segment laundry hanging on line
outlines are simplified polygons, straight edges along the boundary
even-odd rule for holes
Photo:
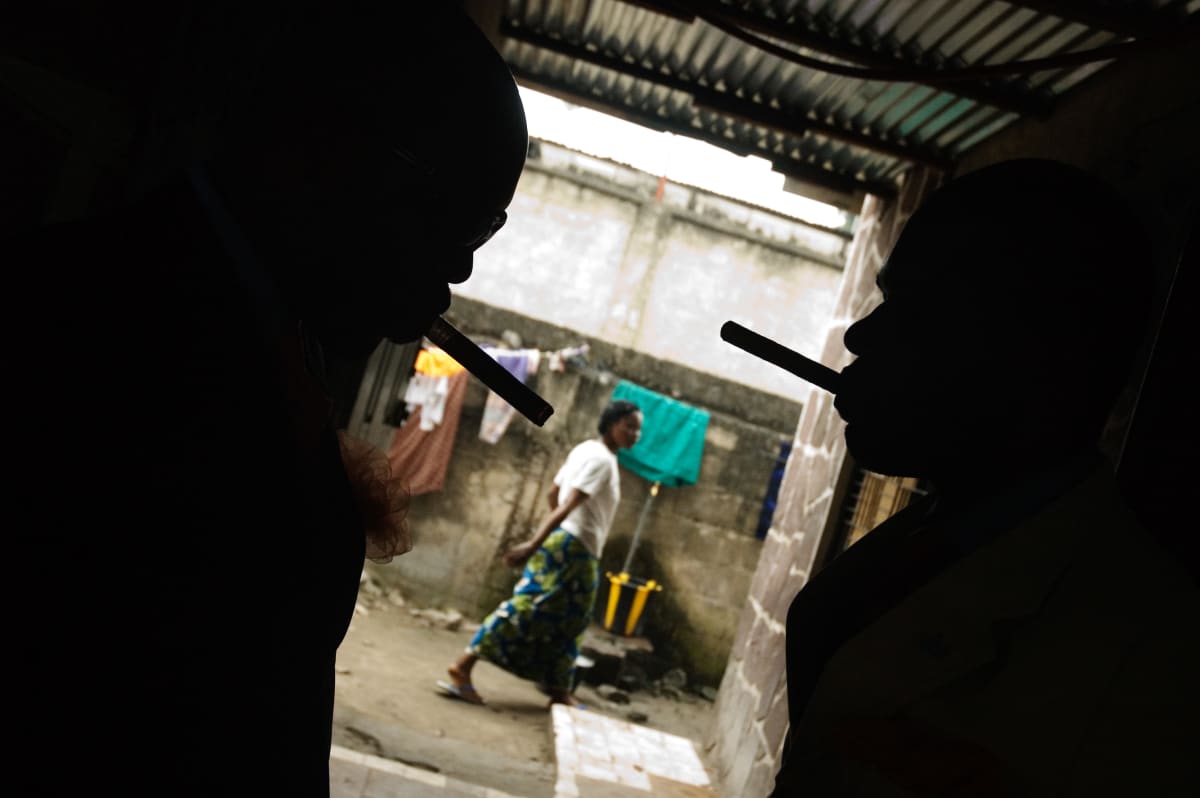
[[[612,400],[624,399],[638,405],[643,415],[642,436],[633,447],[619,451],[617,456],[620,464],[650,481],[673,487],[688,484],[694,484],[698,478],[703,452],[705,435],[710,417],[710,413],[627,381],[620,381],[612,394]]]
[[[470,373],[461,369],[453,375],[431,378],[444,382],[444,392],[439,392],[436,401],[414,405],[406,423],[396,430],[388,454],[393,476],[403,484],[411,496],[438,491],[444,486],[458,428]],[[427,412],[432,416],[436,411],[438,423],[427,424],[424,417]]]
[[[394,477],[402,482],[411,496],[438,491],[444,486],[462,411],[470,373],[439,347],[427,347],[418,352],[403,398],[408,416],[396,431],[388,451],[388,457]],[[501,365],[523,381],[535,375],[543,361],[551,358],[558,371],[565,371],[564,364],[586,354],[588,347],[584,344],[550,352],[535,349],[507,350],[496,347],[484,347]],[[516,411],[497,395],[489,390],[479,437],[490,443],[498,443]]]
[[[544,353],[549,362],[550,371],[561,372],[565,371],[565,364],[576,359],[586,357],[589,351],[589,345],[585,343],[580,345]]]
[[[493,391],[489,391],[485,404],[478,437],[489,444],[496,444],[507,429],[516,413],[515,408]],[[541,359],[541,353],[536,349],[527,349],[511,350],[487,346],[481,348],[521,382],[525,382],[537,373]]]
[[[584,344],[551,351],[544,351],[536,349],[509,349],[484,345],[482,348],[516,378],[523,382],[536,375],[542,361],[546,361],[551,371],[564,372],[566,364],[586,356],[589,350],[588,344]],[[502,437],[516,414],[516,410],[497,394],[489,390],[480,427],[479,438],[490,444],[496,444]]]
[[[418,423],[423,431],[431,431],[444,420],[446,400],[449,394],[450,378],[464,371],[464,367],[440,349],[424,349],[419,352],[414,365],[414,370],[406,387],[403,399],[407,408],[407,414],[411,420],[417,408],[421,410]]]

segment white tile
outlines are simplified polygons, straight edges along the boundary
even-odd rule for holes
[[[647,791],[651,789],[651,784],[648,777],[645,773],[637,771],[631,768],[621,768],[616,771],[617,779],[619,783],[639,789]]]
[[[585,761],[580,765],[579,774],[586,777],[602,781],[616,782],[616,778],[615,773],[611,766],[605,766],[593,764]]]
[[[579,790],[575,781],[572,777],[571,779],[561,779],[556,782],[555,789],[555,798],[576,798],[579,794]]]

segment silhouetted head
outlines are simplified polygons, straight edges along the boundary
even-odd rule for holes
[[[282,284],[301,316],[332,349],[368,351],[381,339],[415,340],[450,303],[448,284],[464,281],[471,273],[473,252],[501,226],[525,161],[528,133],[516,84],[499,54],[456,4],[302,0],[284,6],[260,46],[251,77],[237,88],[212,161],[215,184],[245,226],[248,239]]]
[[[602,439],[613,451],[629,448],[636,444],[640,437],[642,422],[642,415],[640,409],[635,403],[625,400],[614,400],[608,404],[601,414],[597,427]]]
[[[1048,161],[1018,160],[994,165],[955,179],[934,193],[909,221],[878,277],[884,303],[847,330],[844,344],[858,357],[844,372],[835,407],[847,422],[846,439],[851,454],[865,468],[883,473],[949,481],[977,467],[988,470],[1032,466],[1094,446],[1128,374],[1144,332],[1150,280],[1150,246],[1136,219],[1108,187],[1074,168]]]

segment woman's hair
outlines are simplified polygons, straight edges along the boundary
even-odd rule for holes
[[[640,408],[635,404],[629,401],[623,400],[614,400],[607,406],[601,414],[598,425],[598,430],[602,436],[608,431],[611,426],[622,418],[633,413],[640,412]]]

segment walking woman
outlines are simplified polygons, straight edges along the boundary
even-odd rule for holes
[[[473,665],[481,658],[534,683],[556,703],[577,705],[572,693],[575,665],[582,637],[591,619],[599,583],[599,559],[620,497],[617,451],[633,446],[640,437],[642,415],[636,404],[618,399],[605,407],[598,424],[599,436],[576,445],[558,472],[547,496],[551,510],[530,540],[513,546],[502,557],[512,568],[524,564],[524,571],[511,596],[486,618],[461,657],[448,668],[450,682],[438,681],[439,688],[449,694],[477,704],[485,703],[471,682]]]

